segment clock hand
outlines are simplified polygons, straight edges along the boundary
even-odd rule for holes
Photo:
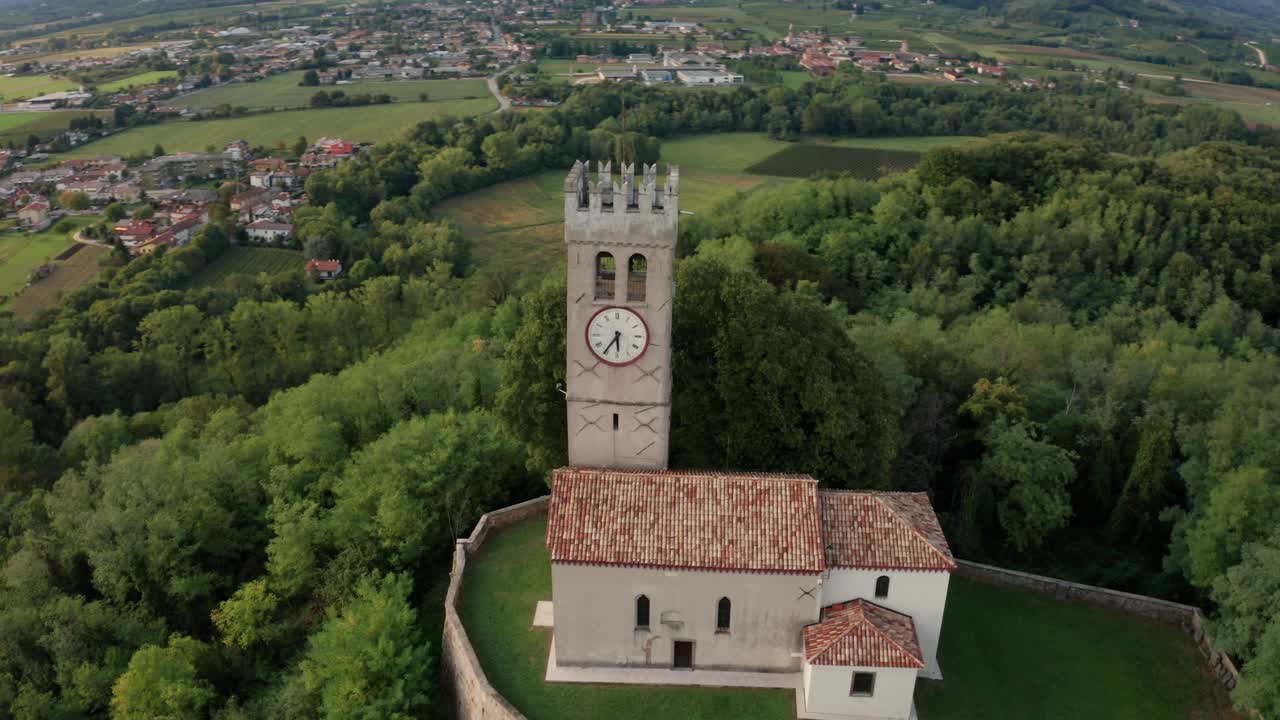
[[[603,353],[607,355],[609,348],[616,344],[618,345],[619,354],[621,350],[621,332],[616,330],[614,338],[606,348]]]

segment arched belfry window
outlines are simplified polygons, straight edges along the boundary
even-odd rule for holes
[[[612,300],[615,295],[616,264],[613,255],[607,252],[601,252],[596,256],[595,273],[595,289],[594,298],[598,300],[604,299]]]
[[[726,597],[721,597],[717,604],[716,620],[717,632],[729,632],[731,623],[731,601]]]
[[[645,595],[641,595],[636,598],[635,605],[635,625],[639,628],[645,628],[649,627],[650,615],[649,599]]]
[[[885,598],[889,595],[890,579],[888,576],[879,576],[876,581],[875,590],[875,598]]]
[[[647,267],[647,259],[644,255],[636,253],[629,258],[628,269],[627,300],[634,302],[644,301],[646,297]]]

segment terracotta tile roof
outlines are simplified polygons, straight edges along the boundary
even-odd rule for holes
[[[953,570],[955,562],[928,498],[924,493],[859,492],[855,491],[824,490],[818,493],[822,517],[823,535],[827,544],[826,563],[832,567],[914,570]]]
[[[817,506],[817,482],[809,475],[673,471],[637,471],[568,467],[554,471],[546,541],[553,562],[784,573],[818,573],[824,568]]]
[[[823,608],[823,621],[805,627],[803,631],[805,660],[814,665],[906,668],[923,668],[925,664],[912,618],[862,599]]]

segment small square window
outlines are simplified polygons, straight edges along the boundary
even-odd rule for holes
[[[875,677],[875,673],[861,672],[855,672],[853,675],[850,695],[857,697],[870,697],[874,695]]]

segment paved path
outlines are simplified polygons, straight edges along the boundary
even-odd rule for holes
[[[499,103],[499,108],[493,112],[498,113],[509,110],[511,103],[510,99],[501,93],[498,83],[499,78],[513,70],[517,66],[513,65],[500,71],[487,79],[487,84],[489,91]]]
[[[1256,52],[1258,56],[1260,66],[1264,67],[1268,64],[1266,52],[1261,48],[1249,42],[1242,43]]]

